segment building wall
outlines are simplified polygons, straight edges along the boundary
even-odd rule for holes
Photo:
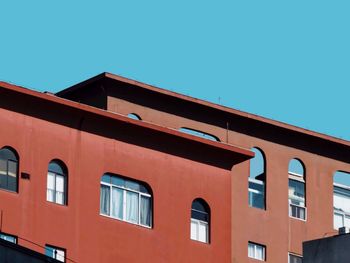
[[[98,125],[91,120],[87,123],[76,120],[66,112],[58,112],[49,116],[32,116],[11,110],[0,108],[0,148],[11,145],[19,154],[19,172],[30,173],[30,180],[19,178],[19,193],[0,190],[0,208],[2,212],[1,230],[19,237],[19,244],[43,253],[42,249],[21,239],[31,240],[42,246],[48,244],[67,249],[67,257],[77,262],[229,262],[231,257],[231,177],[229,171],[164,152],[139,146],[130,142],[117,140],[110,134],[124,132],[119,130],[108,131],[108,136],[103,136],[104,127],[99,127],[101,133],[93,134],[74,127],[91,126]],[[100,196],[100,178],[106,171],[145,182],[151,187],[153,194],[153,228],[149,229],[99,215]],[[61,159],[68,168],[68,206],[63,206],[46,201],[47,170],[48,164],[52,159]],[[190,211],[192,201],[198,197],[204,198],[211,207],[211,241],[209,245],[190,240]],[[145,136],[141,132],[129,136]],[[18,101],[19,105],[25,105],[25,101]],[[55,120],[60,117],[59,125]],[[69,126],[64,124],[71,122]]]
[[[342,235],[331,237],[314,240],[303,243],[304,259],[303,263],[345,263],[349,262],[350,254],[349,250],[350,242],[350,234],[345,234],[347,235]]]
[[[247,258],[247,245],[249,241],[266,245],[267,251],[266,261],[271,263],[280,262],[288,262],[288,252],[302,255],[302,241],[321,237],[325,234],[337,233],[333,228],[333,175],[338,170],[350,171],[349,163],[329,157],[336,153],[325,147],[314,147],[313,143],[305,141],[301,142],[299,138],[291,136],[282,138],[281,134],[275,134],[265,127],[242,127],[242,124],[233,122],[223,113],[221,117],[214,111],[194,110],[190,107],[181,107],[179,103],[166,106],[171,103],[163,99],[157,98],[159,106],[150,97],[148,102],[137,103],[123,93],[119,95],[119,90],[108,97],[108,110],[123,114],[136,113],[145,121],[176,129],[187,127],[205,132],[216,136],[223,142],[247,148],[258,147],[264,152],[266,159],[267,184],[266,189],[266,210],[262,210],[248,206],[248,188],[249,162],[240,164],[232,168],[232,263],[257,262]],[[306,171],[306,196],[307,220],[303,221],[289,217],[288,190],[288,169],[289,161],[294,158],[299,158],[304,163]],[[222,125],[226,122],[230,122],[227,130]]]

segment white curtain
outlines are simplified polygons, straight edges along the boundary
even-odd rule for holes
[[[250,243],[248,243],[248,256],[251,258],[255,258],[255,245]]]
[[[55,175],[53,173],[49,172],[48,171],[47,186],[47,200],[53,202],[54,200],[55,188],[55,184],[54,179],[55,181]]]
[[[112,187],[112,191],[111,210],[111,216],[119,219],[123,219],[123,190],[119,189],[115,187]]]
[[[138,223],[138,219],[139,201],[139,196],[138,194],[133,192],[127,191],[126,194],[126,221],[132,222],[134,223]]]
[[[263,253],[264,255],[264,250],[262,246],[255,246],[255,250],[256,248],[255,253],[256,253],[255,256],[256,259],[264,260],[264,256]]]
[[[199,222],[198,229],[198,240],[202,242],[208,242],[208,224],[204,222]]]
[[[110,207],[110,187],[103,185],[101,185],[100,196],[100,213],[102,214],[109,215]]]
[[[140,205],[141,212],[140,210],[141,224],[144,225],[151,226],[151,202],[150,198],[145,196],[141,196],[141,207]]]
[[[191,220],[191,231],[190,229],[191,239],[194,240],[198,240],[197,234],[198,222],[192,219]]]
[[[64,204],[65,200],[64,187],[64,176],[56,174],[56,203],[63,204]]]

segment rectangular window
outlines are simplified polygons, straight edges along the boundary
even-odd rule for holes
[[[251,258],[263,261],[265,261],[266,257],[266,248],[264,245],[256,244],[258,243],[248,242],[248,257]]]
[[[208,236],[208,223],[203,221],[192,218],[191,219],[191,238],[192,240],[196,240],[201,242],[208,243],[209,239],[208,241],[209,234]]]
[[[57,259],[57,260],[62,262],[66,262],[65,259],[65,250],[61,248],[55,247],[48,245],[46,245],[45,248],[45,255],[46,255],[52,258]]]
[[[0,233],[0,238],[9,242],[17,244],[17,237],[3,233]]]
[[[292,254],[289,253],[288,258],[289,256],[288,260],[289,259],[288,263],[302,263],[302,258],[303,257]]]
[[[53,202],[64,205],[65,203],[65,184],[65,178],[63,175],[57,174],[50,172],[48,172],[47,185],[47,201]]]
[[[101,180],[100,197],[100,213],[113,218],[147,227],[151,227],[152,221],[152,197],[146,188],[141,184],[137,182],[124,179],[120,177],[104,175]]]
[[[265,200],[264,195],[265,189],[264,182],[262,181],[250,178],[248,178],[249,187],[248,191],[249,197],[248,195],[249,202],[249,206],[258,208],[263,209],[265,209]]]
[[[291,217],[298,218],[304,220],[306,220],[306,216],[305,197],[305,183],[301,181],[297,180],[289,179],[289,214]]]

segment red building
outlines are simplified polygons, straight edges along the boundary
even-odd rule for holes
[[[326,233],[333,233],[333,176],[335,171],[349,171],[350,143],[346,141],[189,97],[110,74],[104,73],[55,94],[41,93],[5,83],[0,83],[0,183],[1,232],[4,238],[15,240],[21,245],[68,262],[227,262],[238,263],[264,261],[272,263],[283,262],[301,262],[303,241],[321,237]]]

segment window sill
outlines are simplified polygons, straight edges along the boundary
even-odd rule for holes
[[[68,207],[68,205],[66,204],[62,204],[47,200],[46,200],[48,203],[56,205],[63,207]]]
[[[150,226],[147,226],[135,223],[129,221],[123,220],[110,216],[103,214],[100,213],[99,215],[103,217],[105,217],[111,219],[116,220],[120,222],[123,222],[134,225],[144,228],[148,229],[152,229],[154,227]]]
[[[19,192],[18,191],[14,191],[8,190],[4,188],[0,188],[0,191],[3,191],[8,193],[17,194],[18,196]]]
[[[308,221],[306,220],[308,219],[305,219],[294,217],[290,215],[289,214],[289,218],[298,220],[304,222]]]
[[[190,240],[198,244],[209,245],[211,244],[208,242],[201,241],[190,238]]]

